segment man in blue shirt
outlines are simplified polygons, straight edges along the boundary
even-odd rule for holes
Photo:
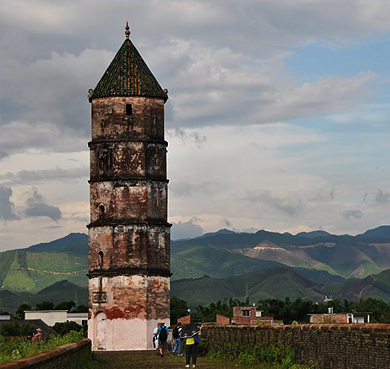
[[[161,357],[164,357],[164,350],[168,349],[167,348],[167,342],[168,334],[169,332],[168,327],[165,326],[165,323],[166,322],[162,321],[160,326],[157,331],[158,335],[158,346]]]

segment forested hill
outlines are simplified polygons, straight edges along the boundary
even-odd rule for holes
[[[172,242],[172,253],[174,257],[187,253],[189,249],[203,247],[232,252],[264,261],[274,261],[292,267],[297,267],[328,271],[330,273],[348,278],[352,277],[363,278],[371,274],[377,273],[390,268],[390,226],[382,226],[357,236],[341,235],[333,235],[323,231],[318,231],[294,235],[287,233],[282,234],[261,230],[253,234],[245,233],[236,233],[225,230],[191,239]]]
[[[353,277],[361,279],[371,275],[376,275],[390,268],[390,226],[382,226],[357,236],[344,235],[340,236],[330,234],[324,231],[304,232],[294,235],[287,233],[278,233],[261,230],[255,233],[238,233],[227,230],[222,230],[192,239],[171,242],[171,261],[172,281],[184,279],[198,279],[205,275],[217,279],[241,276],[279,267],[291,267],[301,275],[316,283],[325,285],[343,281],[344,279]],[[74,233],[54,241],[31,246],[25,249],[7,251],[0,253],[0,287],[15,292],[30,292],[35,293],[56,282],[66,280],[82,287],[87,287],[87,264],[88,238],[86,234]]]

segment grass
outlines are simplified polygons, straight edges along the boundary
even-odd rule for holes
[[[156,368],[171,369],[184,368],[185,364],[185,357],[178,357],[168,353],[163,357],[157,356],[155,351],[120,351],[118,352],[96,352],[94,355],[97,361],[99,369],[127,369],[131,368],[144,369],[152,369]],[[205,357],[198,357],[196,368],[197,367],[204,369],[244,369],[253,368],[253,366],[249,367],[229,360],[217,360]],[[269,364],[262,364],[255,369],[278,369],[282,367]]]
[[[82,338],[82,332],[72,331],[64,335],[55,337],[51,336],[47,341],[36,342],[32,343],[30,339],[16,338],[6,340],[4,336],[0,336],[0,364],[20,359],[38,354],[72,342],[79,342]]]

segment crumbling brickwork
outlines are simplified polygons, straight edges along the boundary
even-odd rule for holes
[[[151,348],[153,330],[159,320],[164,319],[169,326],[170,254],[170,225],[167,221],[168,185],[166,166],[167,143],[164,139],[164,104],[168,95],[159,85],[129,39],[127,38],[97,86],[90,94],[92,117],[92,139],[90,143],[90,212],[89,237],[89,304],[90,308],[89,333],[93,350],[122,350]]]

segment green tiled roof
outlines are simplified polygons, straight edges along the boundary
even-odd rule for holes
[[[167,91],[162,89],[158,82],[133,44],[130,39],[126,39],[105,72],[90,96],[90,100],[97,98],[118,96],[131,97],[135,96],[146,97],[153,97],[167,99]]]

